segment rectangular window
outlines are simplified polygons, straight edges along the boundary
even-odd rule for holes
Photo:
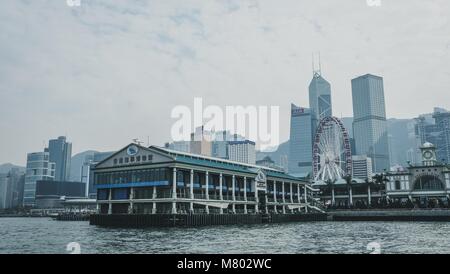
[[[143,156],[142,157],[142,161],[147,161],[147,156],[145,155]]]

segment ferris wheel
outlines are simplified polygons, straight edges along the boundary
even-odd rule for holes
[[[317,129],[314,141],[313,152],[313,168],[315,181],[329,181],[334,182],[347,176],[352,174],[352,169],[351,148],[348,133],[343,124],[337,117],[325,117],[320,122]]]

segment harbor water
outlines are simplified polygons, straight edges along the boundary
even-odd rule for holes
[[[67,253],[74,252],[73,245],[80,247],[75,252],[86,253],[212,253],[277,253],[284,254],[307,253],[369,253],[373,250],[383,253],[450,253],[450,223],[444,222],[308,222],[231,226],[220,226],[184,228],[117,229],[92,226],[86,221],[67,222],[54,220],[50,218],[0,218],[0,253]]]

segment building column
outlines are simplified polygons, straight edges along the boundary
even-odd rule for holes
[[[206,199],[209,200],[209,173],[207,170],[205,173],[205,183],[206,193],[205,191],[206,195]]]
[[[282,201],[283,205],[282,206],[282,211],[284,215],[286,213],[285,204],[285,182],[283,181],[281,182],[282,186]]]
[[[349,193],[349,205],[352,206],[353,204],[353,198],[352,191],[352,187],[350,184]]]
[[[300,184],[297,184],[297,198],[299,205],[301,203],[300,192]]]
[[[173,174],[172,191],[172,200],[173,198],[172,207],[172,214],[176,214],[177,213],[176,206],[176,201],[175,201],[177,198],[176,188],[177,180],[177,169],[175,168],[173,168]]]
[[[292,181],[290,184],[290,202],[292,205],[293,201],[293,192]]]
[[[247,201],[247,179],[245,176],[243,182],[244,180],[244,200]]]
[[[244,201],[247,202],[247,178],[245,177],[243,178],[244,190]],[[244,204],[244,214],[247,214],[247,204]]]
[[[236,213],[235,206],[235,175],[233,175],[232,178],[232,198],[233,202],[232,207],[232,212],[235,213]]]
[[[368,204],[370,207],[371,203],[371,191],[370,182],[368,185]]]
[[[273,192],[274,204],[274,208],[275,214],[278,213],[277,210],[277,204],[276,206],[277,200],[277,196],[276,198],[277,190],[276,182],[274,179],[273,184]]]
[[[157,211],[156,202],[153,202],[152,205],[152,214],[156,214]]]
[[[134,194],[134,188],[132,187],[130,188],[130,192],[129,201],[130,199],[129,212],[131,214],[133,214],[134,202],[133,204]]]
[[[257,183],[255,179],[253,182],[254,186],[253,188],[255,191],[255,202],[256,200],[255,209],[255,213],[259,213],[259,198],[257,189],[256,185]]]
[[[206,200],[209,200],[209,172],[207,171],[205,171],[205,196]],[[207,205],[206,204],[205,209],[206,214],[209,214],[209,206]]]
[[[194,188],[194,171],[192,168],[190,171],[190,198],[193,199],[194,199],[194,193],[193,188],[194,190],[193,186]]]
[[[219,195],[220,200],[223,200],[223,175],[221,172],[219,175],[219,186],[220,190]]]
[[[335,191],[334,186],[335,185],[331,186],[332,201],[332,206],[336,205],[335,204]]]
[[[220,187],[219,196],[220,200],[223,200],[223,175],[221,172],[219,175],[219,189]],[[221,214],[223,214],[223,209],[224,208],[220,207],[219,212]]]
[[[194,186],[194,171],[192,168],[190,171],[190,199],[194,199],[193,184]],[[194,212],[193,203],[191,200],[190,205],[190,212],[192,213]]]
[[[99,214],[100,212],[100,206],[97,202],[96,207],[96,213]]]
[[[108,201],[109,199],[108,210],[108,214],[112,214],[112,202],[111,204],[112,196],[112,190],[110,187],[109,192],[109,197]]]
[[[268,214],[269,213],[268,204],[268,197],[266,192],[265,199],[265,213]]]
[[[308,213],[308,209],[307,204],[308,206],[307,191],[307,187],[308,186],[304,185],[304,191],[305,207],[305,213]]]

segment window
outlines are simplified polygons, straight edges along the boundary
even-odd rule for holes
[[[122,164],[123,162],[123,158],[119,158],[119,164]]]
[[[432,175],[423,175],[416,180],[414,184],[414,189],[417,190],[441,190],[445,189],[445,187],[441,180],[437,177]]]
[[[117,166],[118,161],[119,160],[115,159],[113,161],[115,166],[116,164]]]
[[[147,156],[145,155],[143,156],[142,157],[142,161],[147,161]]]
[[[395,183],[395,188],[396,190],[400,190],[401,188],[401,184],[399,180],[396,180]]]
[[[135,157],[133,156],[131,157],[130,158],[130,162],[134,162],[135,161]]]
[[[141,156],[137,156],[136,159],[137,162],[140,162],[141,160]]]
[[[125,157],[125,163],[128,163],[129,162],[129,158],[127,157]]]
[[[148,155],[148,161],[152,161],[153,159],[153,155]]]

